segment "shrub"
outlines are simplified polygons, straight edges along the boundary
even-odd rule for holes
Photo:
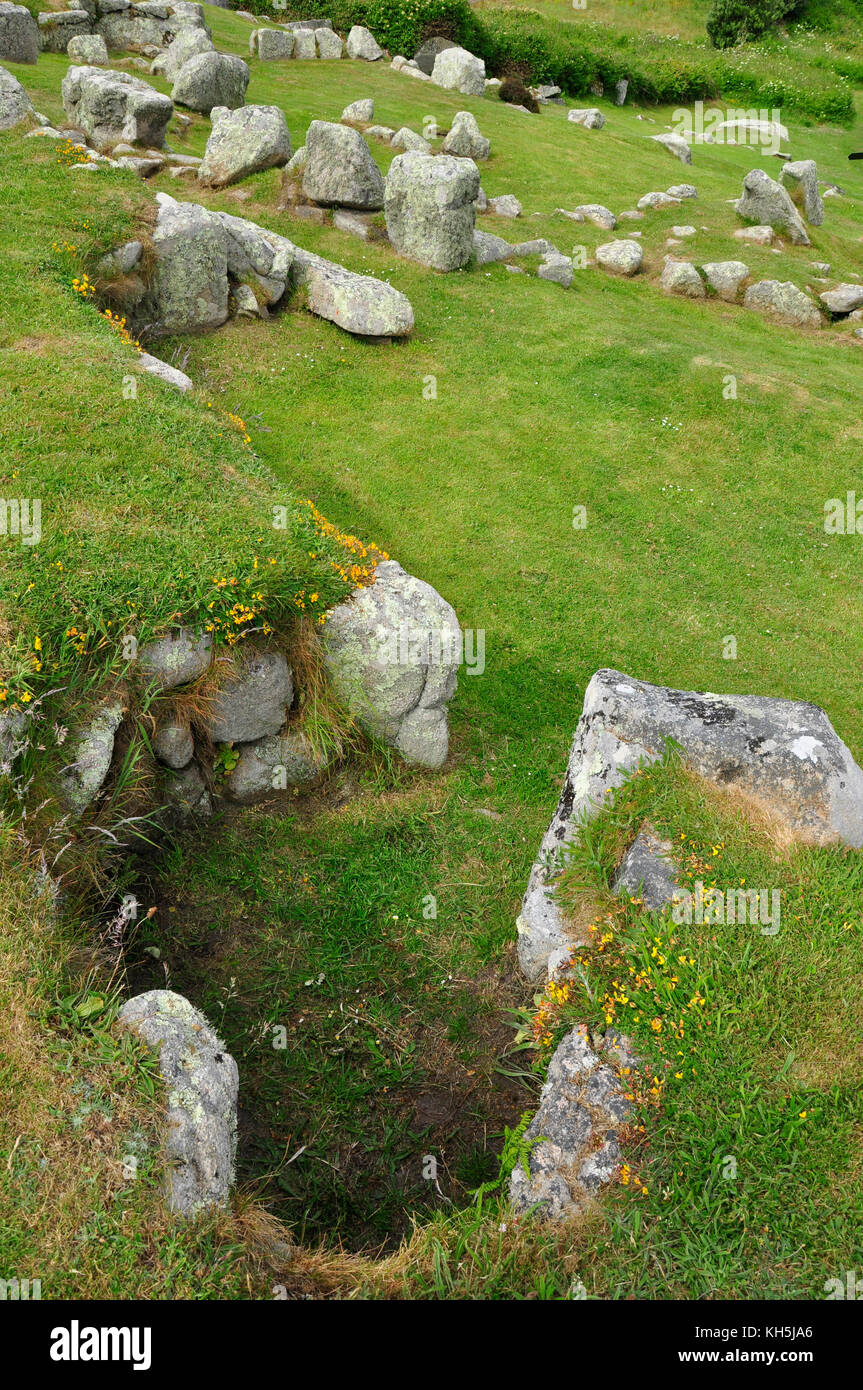
[[[539,112],[539,104],[529,91],[520,76],[513,74],[506,77],[500,86],[498,94],[501,100],[511,104],[523,106],[533,112]]]
[[[722,49],[760,38],[774,28],[796,6],[788,0],[714,0],[706,25],[708,37],[714,47]]]

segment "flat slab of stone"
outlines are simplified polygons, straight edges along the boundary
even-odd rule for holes
[[[808,296],[791,282],[781,282],[777,280],[762,280],[750,286],[744,295],[744,306],[767,314],[782,322],[803,326],[819,328],[823,321],[816,306]]]

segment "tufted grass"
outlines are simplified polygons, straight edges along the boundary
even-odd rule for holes
[[[399,1198],[396,1178],[430,1143],[403,1114],[444,1056],[457,1090],[501,1065],[535,1086],[530,1057],[485,1033],[490,1008],[532,1007],[514,972],[512,927],[532,856],[553,807],[586,682],[600,665],[676,686],[780,695],[821,703],[859,760],[863,734],[855,681],[863,652],[856,538],[824,535],[823,502],[857,486],[859,351],[848,326],[811,333],[780,328],[732,306],[665,300],[654,283],[670,226],[692,221],[698,259],[744,258],[755,275],[812,283],[811,260],[830,260],[838,279],[863,271],[860,167],[846,162],[863,133],[792,126],[792,151],[844,186],[808,250],[742,248],[729,200],[759,156],[740,147],[699,148],[689,169],[645,141],[672,113],[609,107],[603,132],[576,130],[556,108],[534,118],[360,64],[253,64],[248,100],[283,105],[296,147],[312,117],[335,119],[348,101],[373,94],[376,121],[397,127],[471,108],[493,147],[482,181],[489,194],[516,192],[526,211],[517,224],[486,217],[480,225],[515,240],[544,234],[566,251],[609,238],[554,216],[553,208],[598,200],[619,211],[650,189],[694,181],[700,198],[639,222],[650,277],[622,283],[585,269],[569,292],[497,267],[442,277],[400,261],[391,251],[279,214],[276,172],[215,195],[178,180],[70,174],[44,152],[2,137],[14,197],[5,199],[0,367],[11,384],[0,406],[29,476],[68,499],[69,519],[49,540],[80,594],[105,618],[146,594],[171,611],[162,583],[242,549],[259,497],[308,496],[344,530],[373,539],[453,601],[463,626],[486,632],[486,673],[459,678],[451,768],[435,780],[367,764],[289,822],[265,811],[222,828],[214,845],[172,855],[157,914],[136,946],[158,945],[170,972],[224,1029],[240,1063],[242,1093],[273,1107],[272,1130],[246,1149],[238,1209],[223,1221],[178,1235],[159,1223],[155,1173],[130,1196],[113,1169],[124,1125],[146,1123],[141,1061],[57,1014],[52,1000],[85,990],[89,965],[70,952],[92,928],[40,926],[41,948],[24,951],[26,904],[12,874],[3,875],[7,997],[24,997],[10,1048],[16,1092],[0,1145],[6,1205],[0,1254],[24,1277],[51,1269],[50,1296],[268,1297],[273,1280],[313,1297],[566,1298],[576,1279],[595,1297],[812,1297],[848,1267],[859,1180],[859,1094],[849,1070],[859,1014],[859,887],[856,857],[818,851],[778,862],[754,832],[751,850],[715,805],[695,794],[664,802],[669,828],[711,845],[727,837],[729,872],[769,872],[801,898],[801,922],[779,938],[694,940],[715,1031],[703,1040],[701,1072],[649,1111],[650,1151],[627,1150],[650,1195],[619,1189],[573,1229],[557,1234],[508,1219],[496,1200],[466,1206],[469,1167],[444,1166],[443,1190],[457,1201],[429,1215],[429,1192]],[[51,241],[89,219],[99,245],[128,234],[156,188],[253,218],[352,268],[387,277],[414,303],[418,329],[409,344],[360,344],[302,312],[155,348],[165,358],[178,348],[199,390],[185,401],[144,377],[134,409],[118,394],[128,351],[45,258]],[[64,1175],[50,1223],[38,1215],[39,1144],[65,1152],[80,1065],[97,1101],[111,1087],[123,1100],[93,1167]],[[69,625],[52,587],[23,593],[20,556],[0,546],[0,617],[34,635]],[[36,68],[13,68],[44,112],[58,121],[64,58],[44,54]],[[608,845],[627,840],[649,803],[638,798],[614,810],[590,885],[600,897],[611,865]],[[372,1016],[343,1063],[332,1016],[359,988]],[[313,1243],[284,1269],[255,1195]],[[215,9],[207,15],[219,48],[244,53],[250,25]],[[43,1080],[53,1102],[37,1115],[27,1062],[50,1043],[59,1063]],[[288,1091],[259,1029],[276,1021],[292,1027]],[[374,1152],[367,1170],[339,1178],[344,1136]],[[211,423],[208,400],[244,419],[252,445]],[[391,1072],[402,1088],[369,1119],[365,1108]],[[734,1188],[716,1176],[716,1157],[734,1153],[743,1177]],[[202,154],[209,122],[197,116],[180,147]],[[475,1145],[485,1156],[501,1150],[502,1114]],[[313,1244],[334,1225],[351,1253]],[[422,919],[424,893],[437,895],[438,919]],[[587,506],[587,529],[572,529],[573,506]],[[737,661],[721,658],[726,635],[737,637]],[[737,376],[737,400],[722,399],[727,374]],[[437,400],[422,397],[427,377],[437,378]],[[301,576],[299,546],[286,572]]]

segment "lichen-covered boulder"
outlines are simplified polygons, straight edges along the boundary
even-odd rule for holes
[[[291,140],[285,116],[280,107],[248,105],[232,111],[224,107],[214,107],[211,113],[212,129],[197,177],[200,182],[215,187],[221,187],[238,181],[257,171],[285,165],[291,156]]]
[[[67,48],[67,54],[71,62],[79,65],[94,66],[107,66],[109,61],[107,48],[101,34],[80,34],[70,38]]]
[[[341,59],[343,51],[342,39],[330,28],[323,27],[315,30],[315,40],[318,56],[322,60],[336,60]]]
[[[405,126],[395,132],[390,139],[391,148],[402,150],[411,150],[426,154],[431,153],[431,144],[423,137],[409,127]]]
[[[293,679],[291,670],[282,652],[262,652],[244,657],[236,666],[230,676],[213,697],[203,720],[206,730],[213,742],[226,743],[246,743],[277,734],[283,727],[293,696]]]
[[[751,804],[759,805],[795,840],[812,844],[844,843],[854,848],[863,847],[863,772],[836,733],[823,710],[809,703],[757,696],[704,694],[650,685],[613,670],[599,670],[590,681],[572,745],[560,800],[533,867],[517,924],[519,961],[529,979],[541,979],[553,950],[572,944],[572,937],[553,894],[568,844],[576,838],[581,823],[597,814],[606,796],[641,762],[653,762],[662,756],[669,738],[680,746],[691,770],[727,792],[741,791]]]
[[[115,735],[123,719],[123,707],[119,701],[111,701],[96,712],[72,738],[70,746],[71,759],[60,775],[61,792],[66,803],[75,814],[81,814],[95,800],[107,777],[113,756]]]
[[[466,95],[483,96],[485,89],[485,66],[484,61],[463,48],[457,46],[445,48],[436,55],[430,79],[437,85],[446,89],[457,90]]]
[[[761,170],[756,169],[749,172],[744,178],[742,195],[735,205],[738,215],[752,223],[769,226],[785,233],[794,244],[809,246],[810,241],[801,217],[787,190]]]
[[[744,306],[765,313],[781,322],[802,326],[817,328],[821,327],[822,319],[818,308],[808,296],[791,282],[782,282],[775,280],[762,280],[750,286],[744,296]]]
[[[38,24],[30,12],[25,6],[9,3],[0,3],[0,59],[17,63],[36,64],[40,49],[40,36]]]
[[[801,210],[805,219],[810,225],[819,226],[824,222],[824,204],[819,192],[816,162],[811,160],[789,162],[783,165],[780,175],[781,181],[795,205]]]
[[[402,254],[427,266],[444,271],[455,270],[467,264],[473,253],[473,238],[480,173],[473,161],[446,155],[434,156],[408,152],[394,158],[387,176],[385,204],[387,230],[394,248]]]
[[[605,115],[597,108],[572,108],[567,115],[568,121],[588,129],[602,129],[605,123]]]
[[[160,762],[172,770],[181,771],[189,765],[194,754],[194,741],[188,724],[177,716],[160,721],[153,737],[153,752]]]
[[[446,706],[455,691],[463,641],[454,610],[430,585],[406,573],[396,561],[379,562],[374,582],[328,613],[323,633],[326,670],[336,694],[364,731],[396,748],[408,762],[435,768],[442,766],[449,750]]]
[[[740,285],[749,276],[749,270],[745,263],[734,260],[706,263],[700,267],[709,287],[713,289],[720,298],[729,302],[736,302]]]
[[[231,799],[244,805],[291,787],[306,785],[314,781],[326,771],[328,760],[324,752],[314,746],[306,733],[289,729],[285,733],[240,746],[238,763],[225,778],[225,791]]]
[[[156,686],[164,692],[197,679],[209,669],[213,658],[213,639],[210,633],[196,634],[186,627],[144,645],[138,653],[138,667],[145,681]]]
[[[490,141],[482,136],[476,120],[471,112],[461,111],[456,114],[442,145],[443,153],[459,157],[484,160],[490,156]]]
[[[243,105],[250,78],[249,66],[240,57],[214,52],[202,52],[188,59],[176,76],[172,90],[172,98],[177,104],[208,115],[214,106],[223,106],[233,110]]]
[[[475,230],[473,234],[473,243],[477,266],[505,260],[514,253],[516,248],[504,239],[480,230]]]
[[[149,291],[151,329],[158,336],[210,330],[219,326],[228,319],[228,254],[227,235],[218,217],[197,204],[180,203],[164,194],[158,194],[159,209],[153,236],[155,267]]]
[[[19,81],[6,69],[0,66],[0,131],[11,129],[34,118],[34,111],[28,95]]]
[[[354,25],[348,35],[346,47],[348,58],[357,59],[373,62],[383,57],[383,50],[368,29],[359,25]]]
[[[366,124],[373,120],[374,112],[374,102],[372,98],[357,99],[344,108],[340,117],[341,122],[349,123],[354,122]]]
[[[305,143],[306,163],[302,185],[306,197],[319,204],[343,206],[361,210],[378,210],[384,206],[384,179],[359,131],[340,124],[315,120],[310,123]]]
[[[294,257],[291,269],[291,283],[303,288],[310,312],[329,320],[351,334],[371,338],[405,337],[412,332],[414,324],[413,308],[406,296],[389,284],[374,277],[359,275],[321,257],[294,247]]]
[[[692,152],[690,146],[682,136],[671,133],[663,133],[648,137],[659,144],[669,152],[686,164],[692,164]]]
[[[665,264],[660,280],[660,287],[669,293],[691,298],[706,298],[705,288],[697,269],[691,263],[669,257]]]
[[[586,1028],[581,1024],[564,1037],[552,1057],[536,1114],[525,1132],[525,1140],[534,1141],[525,1167],[519,1162],[512,1171],[509,1196],[515,1210],[520,1214],[532,1209],[539,1218],[556,1223],[574,1215],[600,1187],[614,1178],[621,1161],[617,1130],[630,1113],[631,1102],[625,1097],[631,1086],[589,1046]]]
[[[237,1116],[238,1074],[236,1064],[204,1017],[185,997],[169,990],[152,990],[126,1001],[119,1013],[119,1023],[159,1051],[159,1068],[166,1087],[166,1120],[167,1194],[171,1210],[186,1218],[227,1201],[234,1178]]]
[[[153,74],[160,74],[169,82],[174,82],[185,64],[192,58],[203,53],[215,51],[211,37],[204,28],[186,27],[179,32],[166,49],[153,60],[150,70]]]
[[[596,263],[610,273],[630,277],[634,275],[640,270],[643,259],[643,250],[639,242],[628,239],[621,239],[598,246],[595,253]]]
[[[166,128],[173,114],[173,105],[170,98],[158,92],[143,80],[126,73],[87,66],[74,66],[69,68],[61,84],[63,105],[70,123],[85,133],[95,148],[102,150],[122,142],[160,149],[164,145]]]
[[[256,53],[261,62],[284,61],[291,58],[293,54],[295,41],[293,33],[280,30],[263,28],[254,31],[250,39],[250,50]]]
[[[77,35],[86,35],[92,32],[93,25],[91,17],[85,9],[68,10],[40,13],[38,17],[38,25],[40,33],[40,46],[43,51],[58,54],[65,54],[70,39]]]

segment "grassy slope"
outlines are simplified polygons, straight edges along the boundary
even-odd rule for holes
[[[286,919],[300,928],[300,951],[281,950],[265,997],[257,959],[246,977],[249,998],[236,1007],[236,1051],[260,1018],[294,1023],[305,977],[332,970],[330,1006],[361,987],[394,1021],[380,983],[388,974],[362,935],[421,915],[421,887],[439,895],[440,938],[418,948],[418,969],[432,960],[499,967],[531,855],[552,806],[585,683],[596,666],[610,664],[671,684],[787,695],[821,702],[859,757],[863,738],[852,678],[861,656],[856,544],[822,534],[823,501],[854,486],[858,350],[847,329],[815,335],[778,329],[736,308],[665,301],[652,283],[617,283],[585,270],[570,293],[502,269],[440,278],[400,261],[390,253],[276,214],[277,176],[250,180],[251,200],[238,204],[231,192],[202,199],[259,220],[354,268],[387,275],[412,298],[418,321],[413,341],[383,351],[336,336],[326,324],[297,314],[267,325],[235,325],[191,345],[190,373],[208,380],[250,424],[255,449],[284,481],[298,487],[347,528],[373,537],[453,601],[464,625],[486,629],[487,674],[462,681],[454,712],[457,764],[446,780],[406,801],[371,785],[356,811],[335,812],[296,843],[261,816],[230,840],[236,878],[221,863],[200,869],[203,900],[229,884],[253,902],[246,925],[264,939]],[[697,151],[691,172],[648,144],[633,110],[612,111],[602,133],[576,131],[554,110],[535,121],[488,101],[457,98],[361,64],[254,67],[248,99],[282,104],[297,145],[312,116],[336,117],[347,100],[374,94],[377,120],[396,126],[472,108],[494,149],[483,183],[489,193],[515,192],[526,207],[518,235],[548,235],[564,248],[605,238],[552,216],[553,207],[598,199],[619,210],[648,190],[692,177],[701,198],[639,224],[654,272],[672,222],[693,220],[700,260],[738,254],[730,198],[757,157],[732,148]],[[859,214],[854,199],[832,201],[811,251],[744,252],[752,271],[806,282],[810,259],[829,259],[840,276],[861,269]],[[676,1233],[661,1257],[681,1264],[676,1287],[687,1294],[747,1292],[745,1245],[732,1272],[701,1274],[685,1252],[690,1186],[675,1193]],[[486,1232],[468,1241],[475,1255],[454,1288],[470,1296],[537,1289],[535,1250],[502,1277]],[[859,176],[844,158],[860,134],[793,129],[792,150],[859,195]],[[298,888],[267,901],[276,871],[300,875],[330,835],[325,929],[317,942]],[[424,1275],[436,1239],[449,1251],[465,1236],[461,1218],[441,1218],[421,1242],[408,1289],[423,1296],[453,1293],[443,1275]],[[634,1218],[623,1193],[621,1223],[612,1229],[621,1262],[582,1275],[595,1292],[629,1292],[626,1252]],[[46,58],[20,75],[48,114],[59,114],[57,91],[65,60]],[[211,1003],[245,959],[232,929],[229,953],[198,987]],[[671,1224],[667,1204],[649,1216],[650,1238],[637,1246],[642,1279]],[[210,13],[219,47],[242,52],[247,27],[233,15]],[[572,1250],[549,1259],[546,1296],[560,1295],[580,1257]],[[772,1248],[767,1251],[765,1294],[789,1290]],[[577,502],[589,506],[588,530],[574,533],[570,517]],[[442,808],[444,830],[434,837],[416,827]],[[721,661],[722,636],[737,636],[739,661]],[[819,1020],[797,1011],[798,1048]],[[738,375],[739,400],[723,401],[722,378]],[[196,119],[189,146],[201,153],[208,123]],[[438,401],[422,399],[423,377],[438,377]],[[812,1292],[813,1266],[806,1265],[793,1288]],[[315,1044],[325,1053],[328,1028],[316,1017]],[[756,1214],[765,1199],[756,1182],[746,1207]],[[348,940],[340,942],[339,906],[350,916]],[[687,1121],[673,1151],[696,1142]],[[481,225],[511,235],[513,224],[486,219]],[[327,1133],[317,1152],[324,1162],[335,1154]],[[328,1104],[340,1093],[327,1082],[317,1094]],[[468,1058],[478,1030],[458,1040]],[[159,185],[181,197],[183,185],[165,178]],[[240,1063],[266,1083],[253,1057]],[[410,856],[422,853],[422,885]],[[841,1234],[830,1253],[847,1258]]]

